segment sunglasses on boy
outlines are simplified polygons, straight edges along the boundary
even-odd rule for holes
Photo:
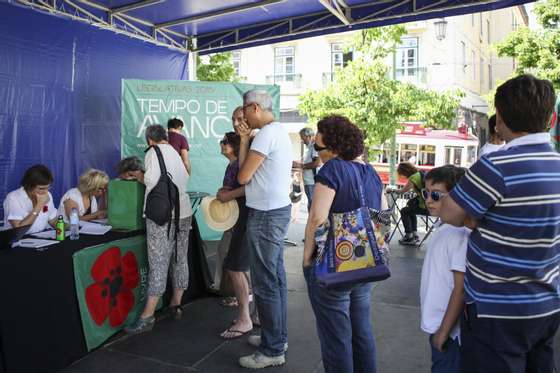
[[[429,196],[434,202],[436,202],[440,201],[443,197],[447,195],[448,193],[441,192],[437,191],[433,191],[429,192],[425,189],[423,189],[421,190],[422,196],[425,200],[427,200]]]

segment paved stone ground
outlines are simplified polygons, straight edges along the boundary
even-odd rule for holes
[[[205,298],[185,306],[183,321],[176,321],[162,316],[151,333],[133,337],[121,336],[63,371],[67,373],[77,372],[154,373],[197,372],[247,372],[236,365],[237,358],[253,351],[244,338],[232,341],[224,341],[217,336],[235,316],[234,310],[220,306],[217,298]],[[372,299],[372,316],[377,348],[378,373],[406,372],[428,372],[430,368],[430,350],[427,337],[419,328],[419,282],[424,250],[411,247],[403,247],[393,244],[391,248],[391,263],[392,277],[386,281],[376,284]],[[305,373],[323,372],[314,319],[306,292],[305,282],[301,272],[302,240],[306,216],[303,205],[302,210],[290,227],[288,238],[297,243],[297,247],[286,247],[285,256],[289,293],[288,298],[289,350],[287,354],[287,364],[278,368],[268,368],[265,372],[284,372]],[[211,267],[214,262],[213,245],[209,245],[207,253]]]

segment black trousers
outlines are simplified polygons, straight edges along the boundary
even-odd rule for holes
[[[407,205],[401,210],[401,215],[404,228],[406,233],[417,232],[417,219],[416,215],[430,215],[426,209],[418,207],[418,201],[417,197],[416,197],[408,201]]]
[[[560,323],[560,313],[533,319],[512,319],[478,318],[475,304],[469,304],[466,308],[461,318],[461,372],[466,373],[550,373],[554,372],[553,339]]]

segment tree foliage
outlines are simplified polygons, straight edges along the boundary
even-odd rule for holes
[[[405,31],[404,26],[392,26],[359,31],[346,48],[353,48],[355,59],[344,68],[336,72],[334,82],[323,89],[315,91],[309,91],[300,96],[299,111],[307,115],[312,123],[329,114],[343,114],[367,132],[367,145],[380,144],[391,138],[402,121],[426,121],[429,126],[440,128],[447,128],[451,126],[456,114],[461,94],[457,92],[440,93],[424,89],[392,79],[390,69],[386,63],[386,57],[393,53]]]
[[[237,82],[238,80],[232,61],[232,52],[225,52],[223,53],[218,53],[210,55],[206,58],[197,57],[197,79],[201,81]]]
[[[544,0],[536,3],[534,9],[538,24],[542,27],[534,30],[527,27],[522,27],[508,35],[507,38],[496,46],[497,51],[499,56],[513,57],[517,60],[516,74],[525,73],[532,73],[540,78],[552,81],[556,89],[560,89],[560,0]]]

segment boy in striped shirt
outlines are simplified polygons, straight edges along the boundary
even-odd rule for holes
[[[506,143],[501,150],[481,157],[449,195],[444,199],[441,217],[444,222],[459,226],[467,219],[476,221],[470,226],[474,229],[469,238],[464,288],[466,305],[461,322],[461,363],[463,372],[552,372],[554,364],[553,355],[553,338],[560,322],[559,270],[560,244],[560,155],[552,149],[547,131],[553,110],[555,96],[552,84],[529,75],[522,75],[506,82],[497,89],[495,99],[497,130]]]

